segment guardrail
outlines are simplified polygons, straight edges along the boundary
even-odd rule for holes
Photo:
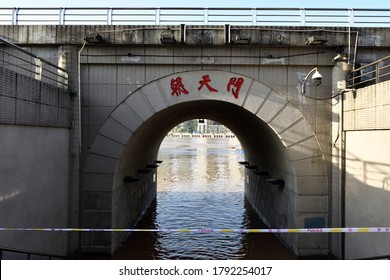
[[[68,75],[67,71],[48,61],[37,56],[18,46],[13,44],[0,37],[0,124],[31,125],[70,128],[70,92],[68,90]]]
[[[23,260],[21,259],[28,260],[60,260],[69,259],[66,257],[52,254],[48,254],[36,252],[28,251],[17,250],[8,248],[0,248],[0,259],[3,260],[16,260],[14,259]]]
[[[348,78],[348,88],[359,88],[389,80],[390,78],[390,55],[381,59],[368,64],[361,65],[354,69],[350,74]]]
[[[380,255],[382,256],[376,256],[363,258],[353,259],[356,260],[390,260],[390,255]]]
[[[66,70],[44,59],[39,57],[32,53],[0,37],[0,66],[1,66],[17,73],[45,82],[49,84],[58,86],[58,87],[68,89],[68,74]],[[2,48],[2,44],[10,48]]]
[[[341,9],[309,8],[305,9],[295,8],[0,8],[0,25],[173,25],[180,24],[203,25],[221,25],[225,24],[238,25],[267,26],[341,26],[364,27],[390,27],[390,9]]]

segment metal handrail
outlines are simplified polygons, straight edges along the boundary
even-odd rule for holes
[[[166,8],[82,8],[0,8],[0,25],[32,25],[36,24],[51,25],[78,25],[86,23],[100,25],[124,25],[128,24],[143,25],[167,25],[180,23],[187,24],[207,25],[230,24],[260,26],[268,25],[309,26],[338,26],[361,27],[390,27],[390,9],[361,9],[301,8],[200,8],[182,8],[176,7]]]
[[[370,85],[379,83],[385,81],[390,80],[390,55],[383,58],[370,63],[366,64],[354,69],[350,74],[348,78],[348,88],[358,88]]]
[[[380,256],[375,256],[363,258],[353,259],[356,260],[390,260],[390,255],[382,255]]]
[[[2,247],[4,248],[0,248],[0,259],[4,259],[3,254],[4,252],[8,252],[26,255],[26,259],[29,260],[30,260],[32,256],[42,257],[46,258],[50,260],[55,259],[59,259],[64,260],[69,258],[67,257],[54,254],[50,254],[37,252],[24,250],[19,250],[10,248],[6,248]]]
[[[56,65],[51,62],[40,57],[12,43],[5,39],[0,37],[0,42],[10,47],[18,52],[18,55],[13,54],[5,49],[0,47],[0,51],[3,55],[0,58],[1,65],[11,66],[15,69],[18,69],[30,74],[34,77],[40,79],[44,78],[48,83],[56,85],[63,88],[68,88],[68,72],[64,69]],[[22,57],[21,53],[27,55],[27,59]],[[11,58],[16,61],[18,61],[18,63],[13,62],[8,58]]]

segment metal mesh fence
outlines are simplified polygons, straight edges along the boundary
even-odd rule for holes
[[[14,72],[6,68],[0,67],[0,123],[5,124],[35,125],[39,126],[62,127],[70,127],[70,99],[66,89],[63,89]]]
[[[344,106],[344,122],[343,126],[345,131],[372,130],[377,130],[390,129],[390,80],[358,89],[356,92],[349,92],[345,93]]]

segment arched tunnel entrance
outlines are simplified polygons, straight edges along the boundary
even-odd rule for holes
[[[176,125],[188,119],[199,118],[212,119],[228,127],[240,140],[246,156],[245,160],[252,167],[246,169],[245,180],[245,194],[267,225],[273,228],[296,228],[314,226],[327,226],[327,178],[322,154],[313,131],[300,112],[291,105],[281,96],[266,86],[254,80],[234,73],[219,71],[191,71],[168,76],[144,86],[133,93],[113,111],[102,127],[92,146],[83,171],[83,227],[95,228],[131,228],[156,195],[156,171],[145,172],[157,158],[159,147],[167,132]],[[327,252],[327,238],[322,235],[300,236],[296,234],[286,234],[280,236],[296,255],[322,254]],[[92,233],[83,234],[83,250],[88,251],[112,253],[119,245],[124,236],[120,233]],[[139,181],[130,183],[124,179],[138,177]]]

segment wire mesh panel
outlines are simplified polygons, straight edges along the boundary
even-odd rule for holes
[[[344,116],[343,120],[344,120],[343,126],[345,131],[379,130],[386,129],[390,129],[390,85],[390,81],[387,81],[357,89],[355,93],[353,91],[345,93],[344,102]]]
[[[9,97],[0,95],[0,123],[7,124],[15,124],[16,104],[16,99]]]
[[[70,99],[66,89],[62,89],[57,87],[17,73],[0,66],[0,123],[4,124],[31,125],[57,127],[70,127]]]
[[[4,68],[0,67],[0,123],[11,124],[15,124],[15,108],[16,102],[15,95],[16,77],[16,73],[8,71]]]

